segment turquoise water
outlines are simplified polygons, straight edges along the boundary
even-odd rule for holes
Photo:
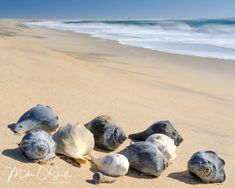
[[[235,60],[235,18],[230,18],[228,19],[205,19],[183,20],[128,20],[81,20],[58,22],[32,22],[26,24],[44,26],[56,29],[74,31],[74,32],[90,34],[92,36],[107,39],[115,40],[122,44],[151,49],[153,50],[179,54],[225,59]]]

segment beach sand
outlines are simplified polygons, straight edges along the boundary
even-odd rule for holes
[[[54,165],[41,165],[27,162],[18,152],[17,145],[22,139],[22,135],[14,135],[7,126],[16,122],[23,112],[37,104],[45,104],[51,106],[58,115],[61,127],[67,123],[87,122],[99,115],[106,114],[113,116],[127,134],[143,130],[156,121],[165,120],[170,120],[183,137],[184,141],[177,149],[178,156],[174,163],[167,168],[160,177],[156,178],[149,177],[132,170],[126,176],[118,178],[115,183],[107,185],[103,184],[99,187],[144,187],[148,188],[191,187],[235,187],[235,118],[235,62],[197,57],[176,55],[121,45],[114,41],[109,41],[91,37],[86,35],[37,27],[27,27],[20,25],[21,21],[11,20],[0,20],[0,122],[1,140],[0,147],[1,151],[0,162],[0,187],[45,187],[95,187],[90,181],[94,170],[89,162],[79,167],[73,165],[69,162],[58,157],[54,159]],[[227,162],[225,167],[227,178],[223,184],[202,184],[189,178],[187,174],[187,162],[194,152],[212,149]],[[99,156],[103,156],[108,152],[97,149],[93,153]],[[130,144],[130,140],[126,140],[117,151],[121,150]]]

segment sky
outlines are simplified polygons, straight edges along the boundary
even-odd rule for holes
[[[26,18],[69,19],[100,19],[104,18],[112,19],[129,18],[133,19],[138,18],[214,18],[235,17],[235,0],[0,0],[0,18]]]

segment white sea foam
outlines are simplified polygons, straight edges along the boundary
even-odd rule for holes
[[[60,22],[36,22],[24,23],[33,26],[44,26],[50,28],[88,34],[92,36],[107,39],[116,40],[122,44],[146,48],[159,51],[188,55],[235,60],[235,20],[186,20],[152,20],[148,21],[82,21]]]

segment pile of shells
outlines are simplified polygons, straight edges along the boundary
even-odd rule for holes
[[[129,167],[136,170],[143,174],[157,177],[161,175],[166,168],[175,160],[177,156],[176,151],[178,146],[182,143],[183,139],[179,133],[169,121],[160,121],[153,124],[143,131],[135,134],[130,134],[128,138],[132,140],[131,144],[118,153],[114,153],[99,157],[91,154],[95,146],[106,150],[113,151],[119,147],[127,139],[127,135],[124,131],[111,116],[104,115],[97,117],[85,124],[78,123],[76,124],[68,124],[57,131],[59,126],[58,117],[53,111],[51,107],[38,104],[24,113],[13,127],[12,131],[17,134],[25,134],[19,146],[19,151],[29,160],[33,162],[45,163],[52,160],[58,154],[66,156],[73,159],[80,164],[88,162],[86,158],[91,158],[92,163],[96,166],[97,171],[93,176],[93,181],[95,184],[102,183],[111,183],[116,181],[118,176],[123,176],[128,173]],[[226,177],[224,170],[225,161],[212,151],[207,151],[203,152],[198,152],[193,155],[188,162],[188,171],[191,176],[200,180],[205,183],[219,183],[224,182]]]

